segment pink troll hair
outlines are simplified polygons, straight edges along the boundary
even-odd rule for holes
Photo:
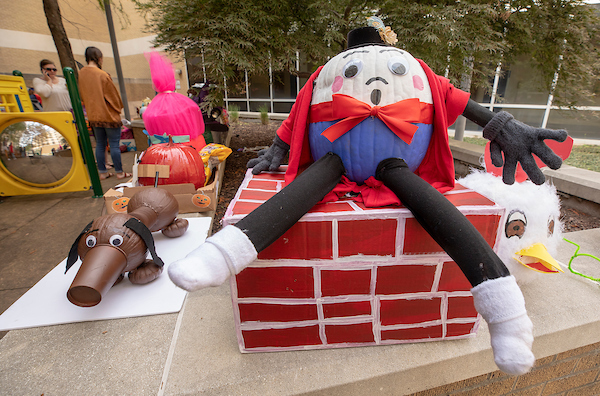
[[[204,124],[201,112],[197,104],[187,96],[174,92],[176,87],[175,74],[171,62],[156,51],[145,52],[145,56],[149,63],[153,85],[158,94],[152,100],[143,114],[144,124],[146,129],[150,135],[161,135],[165,134],[173,136],[178,135],[189,135],[191,140],[197,139],[204,131]]]

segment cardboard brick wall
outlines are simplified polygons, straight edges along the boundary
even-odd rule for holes
[[[349,199],[332,203],[318,204],[284,235],[261,253],[256,261],[231,280],[231,290],[238,341],[242,352],[259,352],[389,344],[463,338],[475,335],[481,318],[474,308],[469,283],[458,267],[430,236],[425,232],[405,207],[368,208]],[[476,227],[493,248],[500,236],[498,226],[504,215],[504,209],[473,191],[459,185],[445,195]],[[240,188],[229,206],[223,219],[224,225],[234,224],[266,200],[283,188],[284,172],[253,175],[248,171]]]

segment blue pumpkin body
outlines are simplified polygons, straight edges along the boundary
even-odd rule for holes
[[[329,152],[333,152],[341,157],[346,171],[346,177],[360,185],[371,176],[375,176],[376,169],[380,161],[389,158],[402,158],[413,172],[419,167],[427,151],[434,127],[430,124],[417,123],[418,128],[410,145],[407,144],[399,138],[379,119],[375,117],[368,117],[332,143],[326,138],[320,134],[337,121],[309,123],[309,143],[313,160],[317,160]]]

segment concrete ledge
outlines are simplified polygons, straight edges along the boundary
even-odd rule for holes
[[[556,170],[545,168],[543,172],[548,180],[554,184],[558,190],[583,199],[600,204],[600,173],[567,165],[563,165],[560,169]]]
[[[242,119],[255,119],[260,120],[260,117],[261,113],[259,112],[249,112],[239,111],[239,118]],[[289,114],[285,113],[268,113],[269,119],[270,120],[280,120],[282,121],[288,118]]]
[[[600,173],[578,168],[563,164],[560,169],[556,170],[545,168],[542,170],[547,180],[554,184],[558,192],[561,193],[561,201],[564,206],[571,207],[592,215],[600,216]],[[454,158],[456,174],[460,176],[465,176],[470,172],[471,168],[483,169],[482,164],[485,147],[469,143],[462,141],[458,141],[451,138],[449,142],[452,154]]]
[[[462,340],[358,348],[243,354],[238,349],[228,285],[189,294],[181,313],[138,318],[55,326],[9,332],[0,342],[0,382],[8,394],[49,394],[72,395],[87,393],[102,395],[125,394],[194,395],[264,395],[319,394],[328,395],[409,394],[496,371],[490,347],[487,326],[483,323],[476,337]],[[522,287],[529,313],[535,328],[534,354],[539,359],[595,343],[600,342],[600,290],[597,285],[569,273],[555,275],[540,275],[537,281]],[[597,241],[600,236],[600,229],[569,233],[568,237],[582,246],[582,252],[600,255]],[[565,263],[574,251],[574,246],[563,242],[559,249],[558,260]]]
[[[455,140],[450,138],[449,142],[451,151],[454,159],[460,161],[470,164],[473,166],[478,167],[480,166],[482,156],[484,155],[485,147],[469,143],[462,141]]]

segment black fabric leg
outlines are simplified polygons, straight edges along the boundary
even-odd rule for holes
[[[440,193],[428,183],[410,171],[403,159],[391,158],[383,161],[379,164],[376,177],[395,193],[403,204],[410,210],[420,224],[460,267],[472,286],[476,286],[486,280],[510,275],[509,271],[482,236],[463,214]]]
[[[292,182],[271,198],[250,213],[235,225],[245,233],[253,244],[257,252],[260,252],[274,242],[288,230],[307,212],[338,184],[345,171],[340,157],[332,153],[328,153],[305,170]]]

